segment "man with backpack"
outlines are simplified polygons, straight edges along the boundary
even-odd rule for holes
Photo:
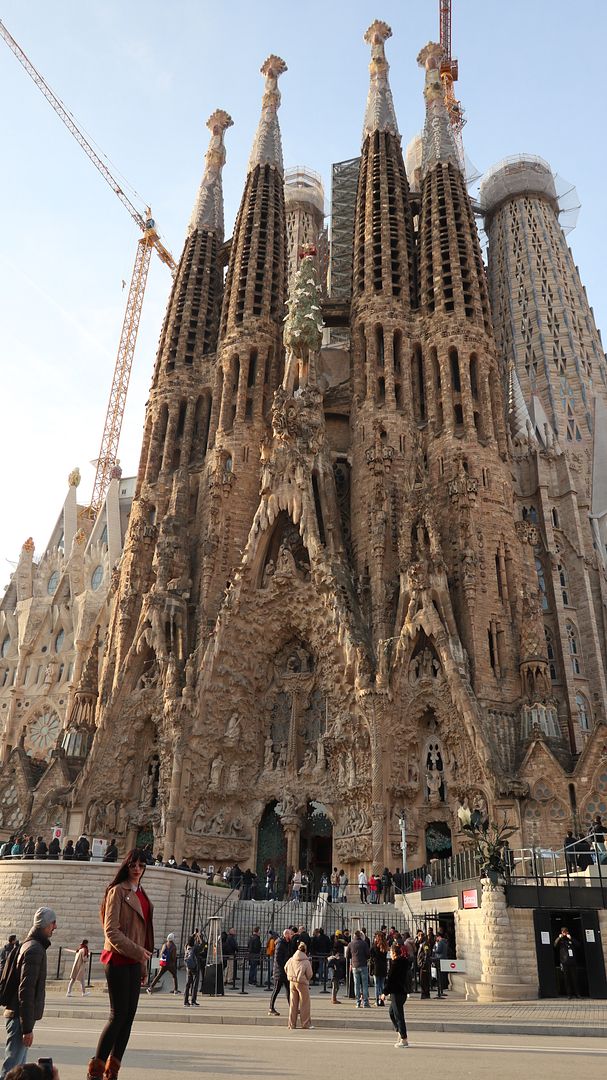
[[[0,952],[0,978],[4,967],[12,951],[19,948],[20,944],[15,934],[11,934]]]
[[[11,1069],[25,1062],[28,1048],[33,1044],[33,1031],[36,1021],[41,1019],[44,1011],[47,968],[46,952],[50,945],[50,940],[56,927],[56,913],[48,907],[42,907],[35,912],[33,925],[20,949],[11,951],[5,963],[0,981],[0,1005],[4,1005],[7,1037],[5,1055],[0,1075],[0,1080],[4,1079]]]

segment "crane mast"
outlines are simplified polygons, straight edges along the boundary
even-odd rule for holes
[[[440,42],[444,50],[444,55],[440,69],[440,73],[443,84],[445,104],[449,115],[462,168],[465,164],[462,135],[462,130],[466,122],[463,107],[455,95],[454,84],[458,77],[458,61],[452,57],[452,0],[439,0]]]
[[[22,66],[107,183],[120,200],[143,234],[138,245],[116,360],[99,455],[96,464],[96,472],[91,503],[88,509],[90,516],[95,517],[103,504],[113,472],[117,465],[117,453],[126,399],[152,251],[155,250],[159,258],[174,274],[178,268],[171,253],[161,241],[149,208],[145,216],[138,210],[84,134],[74,118],[29,59],[4,24],[0,20],[0,35]]]

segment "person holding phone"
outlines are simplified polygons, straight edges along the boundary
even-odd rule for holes
[[[37,1064],[30,1063],[18,1066],[10,1070],[5,1080],[60,1080],[58,1069],[54,1066],[51,1058],[40,1058]]]
[[[141,883],[147,864],[143,851],[136,848],[129,852],[106,890],[100,912],[105,938],[101,961],[105,966],[110,1004],[110,1016],[100,1036],[95,1055],[88,1064],[87,1080],[116,1080],[129,1039],[133,1022],[138,1006],[141,986],[147,979],[147,966],[154,947],[153,926],[153,906]]]

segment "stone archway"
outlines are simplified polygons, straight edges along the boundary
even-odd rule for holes
[[[277,800],[274,800],[266,805],[258,825],[256,871],[260,888],[264,888],[266,879],[266,867],[271,864],[276,874],[275,885],[276,896],[280,898],[285,894],[286,886],[286,873],[287,843],[280,817],[276,813]]]

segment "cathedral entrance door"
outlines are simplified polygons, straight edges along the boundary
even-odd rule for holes
[[[425,831],[426,853],[426,858],[428,862],[434,859],[444,859],[452,856],[452,845],[451,830],[445,821],[434,821],[428,823]]]
[[[286,866],[287,846],[286,839],[280,819],[275,811],[277,803],[274,801],[266,806],[258,826],[257,859],[256,870],[258,881],[257,894],[258,898],[265,898],[266,867],[271,864],[275,872],[275,898],[281,898],[285,895],[286,883]]]
[[[140,827],[140,828],[137,834],[136,845],[140,849],[145,847],[148,845],[153,845],[154,839],[152,824]]]
[[[307,873],[310,881],[309,893],[307,899],[312,899],[318,894],[323,873],[330,879],[332,867],[332,835],[333,827],[323,804],[316,802],[308,803],[307,812],[300,831],[300,868]]]

